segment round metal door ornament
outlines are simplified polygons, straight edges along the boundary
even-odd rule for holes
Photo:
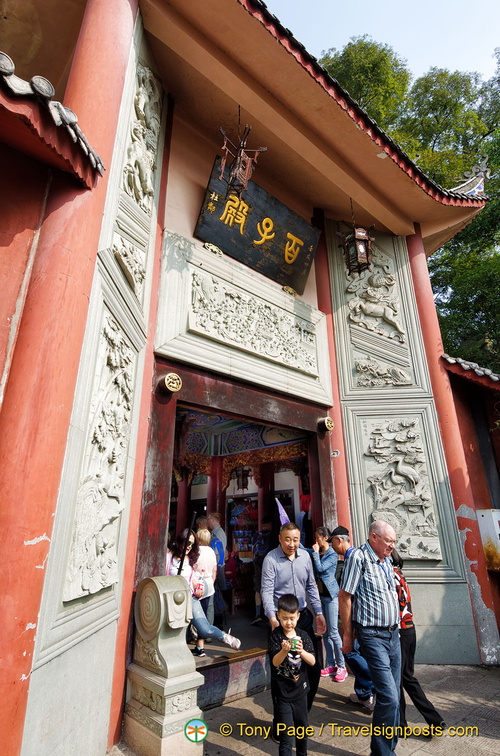
[[[175,393],[179,391],[182,387],[182,379],[178,374],[171,372],[166,375],[163,379],[164,387],[170,392]]]
[[[318,422],[318,429],[323,432],[331,432],[334,428],[334,420],[329,416],[325,416],[327,417],[321,418]]]

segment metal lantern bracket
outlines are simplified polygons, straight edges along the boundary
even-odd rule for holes
[[[258,155],[261,152],[267,151],[267,147],[262,147],[252,150],[248,150],[246,146],[251,127],[247,124],[240,139],[239,144],[235,145],[220,127],[220,131],[224,138],[222,149],[224,153],[221,163],[221,168],[220,179],[227,183],[227,189],[226,196],[231,194],[240,198],[243,191],[247,190],[248,184],[256,164]],[[229,174],[227,180],[224,174],[227,162],[229,157],[233,158],[229,166]]]

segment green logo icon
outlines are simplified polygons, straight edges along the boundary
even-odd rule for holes
[[[199,719],[192,719],[186,723],[184,730],[185,737],[192,742],[201,742],[207,737],[208,733],[208,728],[206,724],[203,720]]]

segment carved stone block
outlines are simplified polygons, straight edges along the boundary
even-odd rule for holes
[[[273,389],[330,405],[332,400],[331,393],[325,315],[296,298],[292,299],[276,285],[226,256],[216,256],[193,241],[169,232],[165,239],[155,350],[160,354]]]
[[[197,704],[197,689],[205,679],[196,670],[194,659],[185,642],[186,628],[191,617],[191,596],[185,579],[179,576],[164,576],[145,579],[139,584],[134,609],[136,632],[134,661],[127,669],[127,700],[124,719],[124,735],[127,743],[141,756],[162,756],[180,747],[179,753],[194,753],[197,744],[189,741],[184,735],[185,726],[191,720],[201,718],[201,711]]]

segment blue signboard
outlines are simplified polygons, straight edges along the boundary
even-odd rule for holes
[[[280,284],[291,287],[299,294],[303,293],[321,232],[252,181],[240,197],[230,194],[226,195],[227,183],[219,178],[221,158],[217,156],[194,233],[195,238],[214,244],[225,253]]]

